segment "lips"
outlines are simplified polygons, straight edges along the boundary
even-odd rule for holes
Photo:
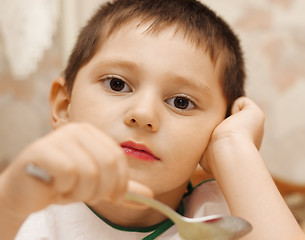
[[[128,141],[120,144],[126,154],[131,157],[141,160],[148,161],[156,161],[161,160],[153,154],[146,146],[142,144],[138,144],[134,142],[130,141]]]

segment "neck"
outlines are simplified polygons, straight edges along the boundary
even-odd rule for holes
[[[147,206],[137,204],[133,204],[126,202],[122,201],[118,202],[108,201],[100,201],[98,204],[88,204],[98,215],[117,225],[128,227],[146,227],[154,225],[160,223],[168,218],[161,213]],[[183,195],[185,191],[186,185],[179,187],[179,188],[165,194],[162,194],[155,196],[155,199],[162,202],[170,207],[175,210],[177,209],[181,201]]]

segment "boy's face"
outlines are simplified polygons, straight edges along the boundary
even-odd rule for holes
[[[105,41],[91,60],[79,70],[75,82],[68,111],[69,121],[82,121],[89,122],[111,136],[127,152],[130,170],[130,177],[152,188],[155,194],[165,193],[185,185],[203,155],[213,129],[223,120],[226,112],[226,102],[223,96],[219,80],[219,65],[214,66],[207,53],[193,46],[179,34],[174,35],[174,30],[169,28],[157,35],[142,33],[147,29],[143,26],[137,28],[130,24],[112,35]]]

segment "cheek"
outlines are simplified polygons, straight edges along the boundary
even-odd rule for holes
[[[163,170],[166,179],[163,178],[161,181],[162,188],[164,187],[162,184],[165,180],[171,188],[175,188],[185,183],[189,180],[197,166],[202,157],[210,138],[211,131],[207,132],[202,131],[190,132],[180,130],[179,133],[168,133],[169,138],[166,147],[167,151],[164,153],[166,157],[165,165]],[[159,171],[162,172],[162,170]]]
[[[102,98],[101,100],[99,95],[93,92],[93,93],[83,91],[83,92],[79,91],[78,92],[74,92],[74,95],[72,95],[70,106],[69,116],[71,121],[83,121],[91,123],[95,125],[97,124],[100,119],[105,119],[105,115],[107,114],[107,106],[105,102]]]
[[[213,116],[207,114],[204,116],[200,116],[192,121],[190,119],[186,119],[184,124],[180,122],[174,128],[174,124],[167,126],[167,131],[166,135],[171,137],[168,140],[170,146],[169,149],[172,149],[170,158],[175,159],[184,164],[185,167],[190,169],[197,166],[203,155],[209,143],[210,138],[214,129],[222,120],[222,114],[213,114]]]
[[[70,114],[70,118],[69,118],[71,122],[85,122],[91,124],[104,133],[112,137],[116,136],[120,136],[123,130],[123,124],[122,115],[120,111],[116,111],[119,107],[112,103],[112,104],[106,101],[95,101],[89,100],[87,101],[74,101],[71,107]]]
[[[170,134],[169,132],[167,136],[171,136],[171,139],[169,140],[170,144],[169,149],[175,149],[175,151],[170,151],[176,156],[171,156],[179,159],[179,162],[187,162],[191,165],[197,165],[201,158],[208,144],[212,131],[212,129],[204,129],[203,125],[202,128],[184,128],[179,131],[174,131]]]
[[[78,101],[71,101],[69,116],[71,121],[78,121],[95,123],[91,121],[98,118],[97,113],[98,111],[95,110],[94,111],[95,107],[94,105],[86,104],[82,102]]]

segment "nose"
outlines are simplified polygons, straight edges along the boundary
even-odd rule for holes
[[[134,99],[134,100],[127,112],[125,116],[124,123],[128,126],[132,127],[136,127],[147,130],[151,132],[155,132],[159,130],[160,125],[160,121],[158,111],[158,104],[156,100],[151,97],[147,96],[138,100],[139,99]]]

